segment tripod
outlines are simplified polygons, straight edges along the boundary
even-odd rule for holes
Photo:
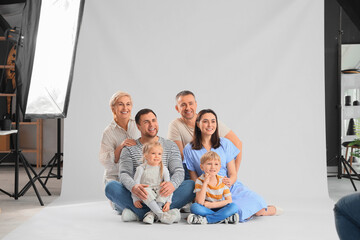
[[[61,171],[61,166],[63,154],[61,151],[61,120],[59,117],[57,120],[57,151],[52,158],[46,165],[42,171],[40,171],[38,175],[39,175],[40,178],[44,178],[46,179],[44,183],[46,185],[49,178],[55,178],[60,179],[62,178]],[[47,175],[45,176],[40,176],[47,170],[49,169],[49,171]],[[57,171],[56,174],[52,172],[55,166],[57,167]]]
[[[341,179],[343,177],[345,178],[349,178],[355,191],[357,191],[357,189],[354,183],[354,180],[359,180],[360,182],[360,176],[354,169],[346,159],[341,155],[339,159],[338,160],[338,176],[337,174],[338,179]],[[344,168],[347,174],[343,174],[342,171],[342,164]],[[350,168],[353,173],[354,171],[354,174],[350,174],[349,169]],[[355,176],[359,179],[354,178]]]
[[[16,200],[20,197],[24,195],[32,186],[40,203],[43,207],[44,204],[39,193],[35,184],[35,181],[39,181],[39,182],[48,195],[52,195],[51,194],[43,182],[40,178],[40,175],[35,172],[35,171],[26,159],[19,148],[19,124],[20,102],[19,95],[17,92],[16,97],[15,130],[3,131],[2,135],[9,135],[14,134],[14,149],[12,149],[10,153],[0,160],[0,164],[8,155],[14,155],[15,159],[15,174],[14,193],[12,194],[2,189],[0,191],[1,192]],[[21,191],[19,191],[19,163],[21,162],[24,168],[29,179],[29,182],[25,185]],[[33,177],[31,174],[32,171]]]

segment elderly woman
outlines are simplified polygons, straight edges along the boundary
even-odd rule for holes
[[[119,181],[119,158],[123,147],[136,145],[135,139],[139,138],[140,134],[138,130],[134,119],[131,118],[132,104],[132,100],[130,95],[125,92],[119,91],[111,97],[109,104],[113,115],[113,120],[104,130],[101,142],[100,155],[100,161],[105,168],[104,177],[104,184],[110,181]]]
[[[193,140],[184,147],[184,161],[190,172],[190,177],[194,182],[203,172],[200,167],[200,159],[203,154],[209,151],[214,151],[221,157],[221,168],[218,174],[224,177],[223,181],[230,189],[232,196],[232,200],[238,207],[239,221],[242,222],[246,221],[254,216],[277,215],[281,214],[281,209],[274,206],[268,206],[263,198],[243,185],[237,178],[235,163],[235,159],[239,154],[240,150],[236,148],[232,142],[225,138],[220,138],[217,125],[218,121],[215,112],[209,109],[205,109],[198,113],[195,126]]]

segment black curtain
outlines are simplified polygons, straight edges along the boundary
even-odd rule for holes
[[[354,24],[355,24],[359,31],[360,29],[360,1],[358,0],[337,0],[340,5],[349,17]]]
[[[27,102],[28,93],[30,85],[30,80],[32,73],[32,69],[33,65],[36,42],[36,38],[38,29],[38,24],[40,15],[41,5],[41,0],[28,0],[25,5],[22,18],[21,28],[21,32],[22,40],[21,38],[17,50],[17,54],[15,66],[17,87],[17,92],[19,99],[21,111],[25,113]]]

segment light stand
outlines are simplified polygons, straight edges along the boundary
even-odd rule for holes
[[[14,193],[12,194],[2,189],[0,189],[1,192],[15,199],[17,199],[25,194],[26,191],[31,187],[33,188],[40,203],[43,207],[44,204],[39,193],[35,184],[36,180],[38,180],[46,192],[51,195],[47,188],[38,175],[26,159],[19,148],[19,126],[20,104],[20,95],[18,92],[18,88],[19,84],[20,83],[16,82],[16,94],[11,96],[16,96],[15,113],[15,130],[11,131],[4,131],[4,134],[9,135],[14,135],[14,142],[13,140],[14,149],[12,149],[10,153],[0,160],[0,163],[7,157],[10,155],[14,155],[15,160],[14,165],[14,173],[15,177],[14,182]],[[21,162],[28,177],[29,181],[19,193],[19,162]],[[19,41],[19,32],[16,28],[14,29],[10,29],[6,35],[6,39],[16,42],[16,46],[18,47]],[[31,172],[33,175],[32,177]]]
[[[39,176],[42,178],[46,178],[45,182],[45,186],[49,178],[55,178],[60,179],[62,178],[61,171],[61,166],[63,154],[61,151],[61,120],[59,117],[57,120],[57,151],[50,161],[47,164],[41,172],[40,170]],[[50,166],[50,169],[47,175],[48,176],[40,176],[49,168]],[[57,173],[56,174],[52,173],[53,169],[56,165],[57,169]]]
[[[40,184],[41,182],[44,186],[46,185],[49,178],[55,178],[60,179],[62,178],[61,173],[61,165],[63,153],[61,151],[61,120],[59,117],[57,120],[57,152],[53,157],[39,173],[35,178],[37,181],[39,178]],[[20,192],[21,195],[25,194],[26,192],[30,187],[30,181]],[[52,173],[52,171],[55,166],[57,166],[57,174]],[[49,168],[50,168],[48,173],[45,177],[41,175]],[[41,180],[40,182],[41,177],[46,179],[44,183],[43,184]],[[52,194],[46,190],[48,189],[45,189],[50,196]]]
[[[15,168],[14,173],[15,177],[14,184],[14,193],[12,194],[2,189],[0,191],[1,192],[16,200],[20,197],[24,195],[31,186],[33,188],[40,203],[43,207],[44,204],[39,193],[35,184],[37,179],[49,196],[51,194],[43,182],[40,178],[39,174],[37,174],[33,168],[26,159],[19,148],[19,119],[20,109],[19,94],[16,94],[16,98],[15,121],[15,125],[16,131],[9,131],[9,134],[14,134],[14,149],[12,149],[10,153],[0,160],[0,164],[8,155],[15,155],[15,162],[14,164]],[[19,162],[21,162],[28,177],[29,181],[23,188],[19,193]],[[32,177],[31,172],[33,175]]]
[[[42,171],[38,175],[34,170],[22,154],[18,147],[19,143],[17,130],[2,132],[1,135],[8,134],[16,134],[15,139],[15,150],[12,152],[16,155],[15,166],[15,194],[10,194],[2,190],[1,191],[16,199],[20,196],[24,195],[30,187],[33,187],[42,206],[43,204],[39,194],[34,183],[38,181],[49,195],[51,195],[45,186],[49,178],[61,179],[61,159],[63,155],[61,152],[61,118],[66,118],[69,102],[71,86],[73,78],[74,66],[79,33],[84,8],[85,0],[48,0],[44,1],[40,0],[26,0],[21,19],[21,30],[17,39],[17,44],[15,64],[16,92],[16,128],[18,131],[19,125],[19,117],[20,109],[25,119],[58,119],[58,147],[57,152]],[[21,161],[30,180],[19,193],[18,188],[19,180],[19,161]],[[44,184],[41,175],[50,167]],[[52,170],[57,165],[57,174],[53,174]],[[30,176],[32,172],[35,176]]]

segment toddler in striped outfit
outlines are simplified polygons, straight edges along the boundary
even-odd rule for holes
[[[200,160],[200,168],[204,173],[196,179],[194,193],[196,193],[195,202],[191,206],[191,213],[186,220],[190,224],[205,224],[220,223],[222,222],[235,224],[239,222],[238,208],[236,204],[232,202],[230,190],[222,181],[224,177],[217,175],[221,167],[221,159],[217,153],[210,151],[202,156]]]

